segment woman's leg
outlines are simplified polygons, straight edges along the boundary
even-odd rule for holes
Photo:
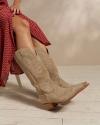
[[[14,15],[14,17],[12,17],[13,29],[16,35],[16,44],[18,49],[23,48],[27,48],[27,47],[33,50],[34,47],[30,32],[29,22],[26,20],[17,15]]]
[[[46,67],[42,63],[42,62],[39,57],[38,54],[36,54],[33,48],[34,48],[33,42],[32,39],[30,32],[30,30],[29,23],[25,20],[17,16],[16,16],[14,17],[13,18],[13,27],[16,34],[17,47],[18,49],[15,53],[14,57],[15,57],[17,63],[19,64],[23,71],[24,71],[31,82],[36,89],[37,91],[42,104],[45,105],[49,105],[49,103],[51,107],[48,106],[49,109],[53,109],[55,103],[57,104],[67,102],[71,99],[83,89],[84,89],[89,85],[86,83],[84,83],[80,85],[77,87],[71,88],[73,87],[64,88],[55,84],[54,83],[51,79],[48,71]]]

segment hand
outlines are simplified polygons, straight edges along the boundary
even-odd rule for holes
[[[20,9],[19,5],[11,5],[10,8],[13,13],[13,15],[20,14]]]

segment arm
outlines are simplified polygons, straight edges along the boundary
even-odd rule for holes
[[[19,6],[21,1],[22,0],[14,0],[13,5],[15,5]]]
[[[13,11],[14,16],[15,14],[19,14],[20,12],[20,4],[21,0],[14,0],[14,1],[10,8],[11,10],[12,11]]]

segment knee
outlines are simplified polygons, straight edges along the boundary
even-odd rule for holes
[[[27,28],[28,30],[30,26],[28,21],[22,18],[17,16],[18,17],[15,16],[12,21],[13,26],[13,30],[16,32],[18,32],[23,31],[24,32]]]
[[[21,27],[25,28],[29,28],[29,22],[26,20],[25,19],[21,19],[20,24]]]

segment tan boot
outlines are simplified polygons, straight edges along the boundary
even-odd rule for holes
[[[25,73],[34,87],[36,88],[39,98],[42,104],[47,105],[51,104],[49,105],[52,107],[48,107],[48,110],[50,110],[54,108],[53,104],[58,104],[63,103],[70,100],[72,98],[79,92],[86,87],[87,87],[87,84],[82,84],[76,88],[73,89],[72,87],[66,88],[68,89],[59,86],[53,83],[45,66],[42,64],[40,59],[38,55],[34,50],[33,48],[33,52],[30,48],[20,48],[22,49],[18,49],[15,53],[14,57],[17,63],[18,63],[21,68]]]
[[[34,42],[36,51],[40,57],[43,63],[46,67],[49,73],[51,78],[55,83],[56,84],[57,84],[62,87],[66,88],[72,86],[70,87],[75,87],[76,88],[82,84],[84,83],[85,84],[90,84],[86,82],[79,83],[75,85],[73,85],[63,80],[59,75],[59,73],[56,65],[49,53],[48,49],[43,46],[39,43],[38,42]]]

